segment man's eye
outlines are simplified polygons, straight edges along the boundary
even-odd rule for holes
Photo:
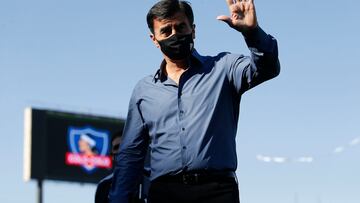
[[[180,24],[176,29],[177,29],[177,32],[182,33],[186,31],[186,26],[184,24]]]
[[[166,34],[171,33],[171,29],[169,28],[165,28],[161,30],[160,33],[162,34]]]

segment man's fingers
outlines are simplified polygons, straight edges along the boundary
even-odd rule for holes
[[[241,0],[244,2],[253,4],[254,2],[254,0]]]
[[[232,21],[230,17],[223,15],[221,15],[217,17],[217,20],[220,20],[226,23],[231,27],[233,26]]]
[[[244,3],[254,3],[254,0],[236,0],[237,3],[243,2]]]
[[[233,4],[234,4],[234,1],[232,0],[226,0],[227,4],[229,7]]]

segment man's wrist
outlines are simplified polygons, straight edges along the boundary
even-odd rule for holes
[[[260,29],[259,25],[256,25],[255,27],[248,29],[244,30],[241,32],[245,39],[253,39],[257,37],[261,31],[261,27]]]

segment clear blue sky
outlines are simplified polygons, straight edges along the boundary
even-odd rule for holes
[[[241,201],[245,203],[360,203],[360,146],[359,142],[360,134],[360,73],[359,2],[354,0],[332,1],[313,1],[255,0],[260,27],[278,39],[282,71],[279,77],[248,92],[243,96],[237,141],[239,165],[237,173],[240,183]],[[129,98],[135,83],[145,75],[153,74],[158,67],[162,56],[150,40],[145,18],[147,11],[156,0],[129,1],[61,0],[0,0],[0,143],[1,167],[0,202],[5,203],[35,202],[36,182],[22,182],[23,154],[23,112],[25,107],[30,106],[76,111],[87,113],[125,117]],[[217,15],[228,14],[225,0],[192,0],[192,5],[195,13],[196,35],[195,45],[200,54],[211,55],[224,51],[248,54],[242,35],[215,19]],[[93,202],[95,186],[46,181],[45,185],[45,203],[80,202]],[[297,159],[304,156],[314,158],[311,163],[301,162]],[[279,158],[275,163],[273,157],[287,158],[283,164]]]

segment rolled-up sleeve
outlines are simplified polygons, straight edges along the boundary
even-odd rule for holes
[[[122,141],[119,154],[116,155],[115,159],[114,176],[112,185],[109,196],[110,203],[128,203],[134,194],[141,178],[144,165],[144,160],[148,144],[148,133],[139,107],[141,100],[139,99],[138,88],[135,87],[134,91],[130,100],[127,118],[124,129]]]
[[[230,63],[229,76],[230,80],[233,84],[238,93],[241,94],[250,89],[265,81],[273,78],[280,74],[280,65],[278,57],[278,48],[276,39],[270,35],[266,34],[260,27],[258,27],[246,33],[243,33],[246,43],[251,53],[250,57],[236,55],[228,56],[230,57],[228,61]]]

